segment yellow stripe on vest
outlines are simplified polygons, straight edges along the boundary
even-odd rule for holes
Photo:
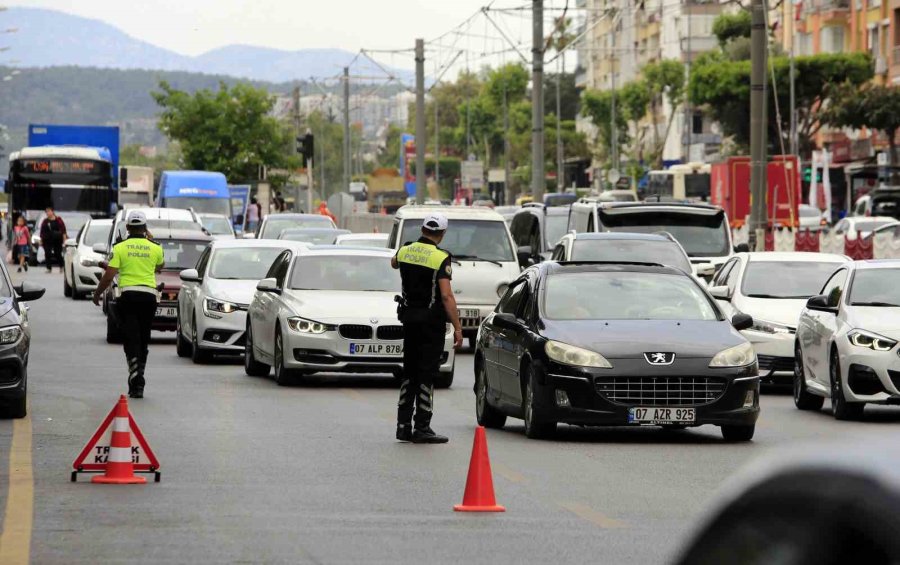
[[[423,266],[434,270],[438,270],[449,255],[445,252],[432,245],[416,242],[400,248],[397,258],[398,262],[414,265]]]

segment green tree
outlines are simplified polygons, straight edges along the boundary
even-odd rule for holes
[[[864,127],[882,131],[887,138],[890,147],[889,164],[894,165],[896,149],[896,135],[900,127],[900,88],[886,85],[865,84],[860,86],[848,82],[833,86],[830,90],[831,103],[821,114],[822,120],[835,127],[847,127],[857,129]]]
[[[749,38],[751,34],[751,14],[749,10],[740,10],[733,13],[724,13],[720,15],[714,20],[712,30],[719,42],[720,46],[724,48],[727,43],[736,38]]]
[[[675,60],[662,60],[644,66],[641,72],[650,92],[650,112],[653,125],[653,148],[650,155],[655,162],[657,168],[661,168],[664,144],[669,135],[676,113],[676,109],[682,104],[685,94],[685,70],[682,62]],[[664,131],[664,135],[660,136],[659,126],[662,116],[664,102],[667,102],[671,110]]]
[[[231,86],[221,82],[216,92],[204,89],[191,94],[171,87],[165,80],[159,83],[160,90],[151,94],[162,110],[158,123],[159,129],[172,140],[177,141],[181,146],[185,166],[194,169],[220,171],[232,182],[256,179],[261,166],[284,168],[297,165],[297,159],[293,155],[293,130],[270,115],[275,100],[264,90],[242,83]]]
[[[607,90],[602,91],[586,90],[582,96],[582,104],[583,112],[587,115],[598,130],[598,138],[595,146],[599,157],[609,159],[612,145],[612,111],[613,93]],[[620,147],[629,143],[628,122],[624,112],[620,109],[621,101],[617,99],[617,105],[619,109],[616,114],[617,145]]]

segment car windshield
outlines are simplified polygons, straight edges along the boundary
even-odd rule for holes
[[[603,240],[576,239],[571,254],[571,261],[608,261],[639,262],[654,263],[676,267],[690,273],[692,269],[689,261],[677,244],[670,241],[624,240],[609,239]]]
[[[260,280],[265,277],[267,272],[276,258],[284,249],[280,247],[247,247],[245,248],[224,248],[215,250],[210,261],[209,276],[214,279],[245,280]]]
[[[352,238],[350,239],[343,239],[338,242],[338,245],[345,246],[361,247],[386,248],[386,240],[383,238]]]
[[[106,244],[108,240],[111,228],[110,224],[102,225],[104,224],[91,223],[88,227],[83,240],[83,244],[90,247],[96,244],[101,243]]]
[[[897,283],[900,272],[900,268],[866,269],[857,270],[854,276],[850,293],[850,304],[858,306],[873,306],[900,307],[900,287]]]
[[[568,219],[568,214],[547,214],[545,218],[546,242],[549,248],[553,246],[567,233]]]
[[[880,221],[864,221],[856,222],[852,225],[857,232],[869,232],[873,231],[878,228],[896,223],[896,220],[882,220]]]
[[[550,275],[547,279],[543,307],[545,318],[561,320],[718,320],[716,311],[699,286],[689,276],[669,274],[641,272],[586,272]]]
[[[840,267],[841,263],[834,262],[790,261],[754,261],[750,260],[746,268],[741,289],[742,294],[752,298],[797,299],[807,298],[817,294],[833,273]]]
[[[187,197],[175,197],[171,198],[166,198],[165,207],[170,208],[190,209],[199,214],[205,213],[214,214],[218,214],[230,217],[232,213],[230,198],[209,198]]]
[[[710,195],[710,175],[707,173],[689,173],[684,175],[685,193],[685,198],[708,198]]]
[[[401,282],[399,271],[392,268],[389,258],[379,256],[375,257],[356,255],[317,255],[315,256],[300,256],[295,261],[290,287],[295,290],[373,291],[384,292],[401,292]]]
[[[708,214],[671,212],[667,211],[642,211],[638,213],[631,212],[619,213],[601,213],[601,222],[604,228],[610,231],[648,233],[669,232],[681,245],[689,257],[723,256],[729,254],[728,229],[724,213]]]
[[[201,219],[204,227],[213,235],[232,235],[233,231],[230,223],[226,218],[214,217],[205,217]]]
[[[501,221],[483,220],[467,220],[451,219],[446,234],[440,245],[442,249],[450,252],[455,258],[478,261],[500,261],[509,262],[516,260],[509,240],[508,231],[505,223]],[[418,240],[421,233],[421,220],[411,220],[404,221],[400,244]]]
[[[333,244],[337,236],[349,232],[345,230],[333,230],[305,229],[298,230],[292,229],[283,231],[279,238],[284,240],[295,241],[317,245],[329,245]]]
[[[334,227],[333,222],[326,216],[310,216],[306,217],[280,218],[267,218],[260,234],[260,238],[273,239],[278,239],[283,231],[287,229],[298,228],[329,228]]]
[[[165,270],[181,270],[195,268],[199,258],[202,253],[209,243],[205,241],[165,239],[159,242],[163,249],[165,265]]]

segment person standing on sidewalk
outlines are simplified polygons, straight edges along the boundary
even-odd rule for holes
[[[146,215],[138,210],[130,213],[126,222],[128,238],[113,246],[113,254],[93,296],[94,305],[99,305],[103,293],[111,284],[115,276],[119,276],[118,285],[122,293],[116,303],[117,315],[122,333],[128,369],[129,397],[134,398],[143,398],[145,383],[145,374],[152,324],[156,311],[158,299],[156,275],[164,266],[164,255],[161,245],[148,238]]]
[[[41,226],[40,232],[41,242],[45,252],[45,259],[47,272],[50,273],[54,262],[58,264],[62,273],[64,266],[62,252],[63,243],[67,236],[65,223],[60,217],[56,215],[52,207],[46,207],[46,217]]]
[[[17,223],[13,230],[13,243],[17,251],[19,266],[17,272],[28,271],[28,260],[30,253],[30,243],[31,235],[24,216],[18,216]]]

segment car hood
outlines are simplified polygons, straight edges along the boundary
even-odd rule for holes
[[[655,351],[673,352],[682,358],[710,358],[720,351],[746,341],[727,321],[611,320],[562,321],[544,320],[545,328],[540,332],[544,337],[597,352],[610,359],[642,358],[644,353]]]
[[[850,327],[866,330],[884,335],[891,338],[900,340],[900,308],[860,306],[852,306],[847,309],[847,322]]]
[[[363,323],[400,323],[397,319],[397,305],[394,301],[394,297],[397,293],[389,292],[315,291],[288,290],[284,292],[283,298],[287,306],[298,316],[323,322],[350,322],[361,319]],[[370,322],[374,319],[379,322]]]
[[[207,278],[205,282],[207,296],[221,300],[242,305],[249,305],[253,297],[257,285],[259,281],[251,279],[247,280],[230,280]]]
[[[458,303],[468,305],[496,305],[499,300],[497,288],[501,285],[507,285],[519,276],[521,270],[516,262],[501,263],[502,266],[486,261],[459,260],[452,263],[452,278],[451,285]]]
[[[740,311],[754,318],[796,328],[801,313],[808,299],[766,299],[742,297],[738,307]]]

